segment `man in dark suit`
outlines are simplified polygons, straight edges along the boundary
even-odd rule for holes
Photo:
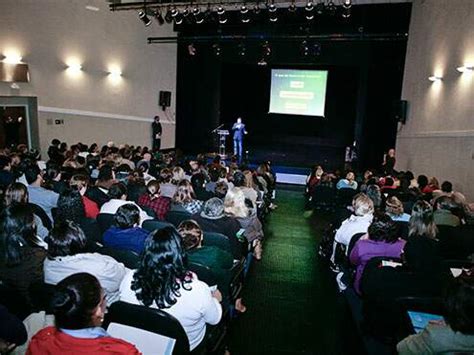
[[[247,134],[248,133],[245,128],[245,124],[242,123],[242,119],[239,117],[232,127],[233,132],[234,151],[234,155],[239,156],[239,159],[242,159],[242,148],[243,136]]]
[[[155,116],[154,118],[154,122],[152,124],[152,135],[153,147],[153,151],[157,151],[160,150],[161,145],[162,127],[159,116]]]

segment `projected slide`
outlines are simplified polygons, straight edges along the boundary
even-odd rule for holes
[[[324,116],[325,108],[326,91],[328,72],[323,70],[299,70],[277,69],[272,69],[271,74],[271,92],[269,113],[315,116]]]

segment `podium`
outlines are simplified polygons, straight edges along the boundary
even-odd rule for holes
[[[226,137],[230,134],[228,130],[222,130],[220,129],[216,131],[216,132],[219,138],[218,149],[218,153],[222,159],[225,159],[226,157]]]

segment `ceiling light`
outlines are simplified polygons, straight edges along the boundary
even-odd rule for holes
[[[430,76],[428,79],[433,82],[438,82],[442,80],[442,77],[440,76],[432,75],[434,76]]]
[[[333,1],[331,0],[330,0],[327,5],[326,8],[329,15],[333,16],[335,15],[337,11],[337,7]]]
[[[312,20],[314,17],[314,4],[311,2],[313,1],[308,1],[305,7],[305,18],[308,20]]]
[[[243,4],[240,9],[240,18],[242,23],[249,23],[250,21],[249,10],[245,4]]]
[[[213,49],[214,55],[219,56],[221,55],[221,49],[220,45],[216,43],[217,44],[213,44],[212,49]]]
[[[17,64],[21,63],[22,59],[22,58],[18,53],[10,52],[4,54],[5,58],[3,60],[4,63],[11,64]]]
[[[218,22],[221,24],[225,24],[227,22],[227,18],[225,8],[221,5],[219,5],[217,9],[218,18]]]
[[[165,20],[162,15],[161,10],[157,10],[154,15],[156,19],[160,26],[164,24],[165,22]]]
[[[85,8],[88,10],[92,11],[97,12],[100,10],[98,7],[90,5],[87,5]]]
[[[291,4],[289,5],[288,10],[291,13],[293,13],[297,11],[297,8],[295,4],[294,0],[293,0]]]
[[[246,49],[245,44],[241,43],[238,46],[238,52],[239,56],[245,56],[246,54]]]
[[[151,23],[151,21],[150,19],[146,14],[144,10],[138,12],[139,19],[144,23],[144,25],[148,27]]]
[[[277,22],[278,19],[277,8],[273,2],[267,5],[269,14],[269,18],[270,22]]]
[[[352,4],[351,0],[345,0],[342,6],[342,17],[345,18],[349,18],[351,15],[351,10]]]

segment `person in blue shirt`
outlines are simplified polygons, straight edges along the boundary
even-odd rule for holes
[[[103,240],[105,246],[120,249],[130,250],[140,254],[143,250],[145,241],[149,233],[148,231],[138,226],[140,222],[140,211],[136,205],[132,204],[126,204],[119,207],[114,217],[115,225],[111,227],[104,233]]]
[[[242,156],[242,149],[243,151],[242,144],[244,135],[248,134],[247,130],[246,132],[245,124],[242,123],[242,119],[239,117],[232,127],[233,135],[234,151],[234,155],[237,156],[237,154],[241,160]]]

